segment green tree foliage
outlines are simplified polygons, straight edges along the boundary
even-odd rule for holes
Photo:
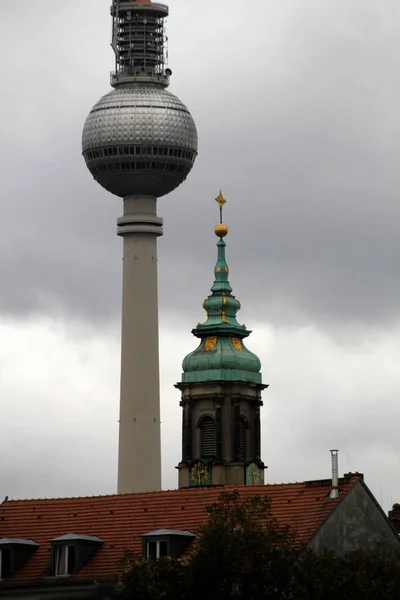
[[[242,500],[238,491],[231,493],[222,493],[219,502],[207,508],[209,519],[200,529],[198,536],[198,546],[191,557],[190,566],[194,598],[204,598],[209,594],[217,598],[243,597],[249,600],[267,597],[271,599],[286,598],[286,592],[290,584],[293,565],[299,551],[294,533],[287,527],[283,527],[271,516],[270,501],[257,496]]]
[[[400,554],[391,552],[381,545],[351,553],[341,558],[329,552],[317,556],[314,552],[298,542],[295,532],[289,527],[280,525],[272,516],[269,501],[259,497],[241,499],[239,492],[229,493],[223,492],[218,502],[207,508],[208,519],[197,533],[197,540],[183,560],[163,558],[155,562],[144,561],[141,556],[126,555],[123,562],[119,593],[122,600],[214,600],[241,598],[248,600],[375,600],[400,600]]]
[[[188,568],[185,564],[178,560],[164,557],[154,562],[144,560],[140,555],[135,555],[127,552],[122,562],[122,574],[120,579],[119,592],[119,598],[129,600],[178,600],[189,599],[191,590]]]
[[[379,543],[373,547],[348,553],[345,557],[336,557],[333,552],[327,552],[318,556],[310,550],[304,550],[295,565],[295,574],[293,580],[292,596],[294,600],[344,600],[400,600],[400,551],[391,551]]]

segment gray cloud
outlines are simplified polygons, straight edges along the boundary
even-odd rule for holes
[[[194,114],[199,129],[201,154],[186,185],[160,202],[159,211],[165,218],[165,237],[160,243],[160,294],[162,311],[192,311],[210,285],[214,255],[212,227],[217,213],[212,200],[220,186],[230,201],[225,215],[232,228],[228,246],[232,279],[245,306],[264,307],[265,317],[277,322],[308,320],[329,324],[342,320],[374,323],[397,318],[399,285],[395,267],[399,250],[398,155],[399,121],[397,106],[400,88],[397,61],[399,10],[390,0],[379,3],[356,0],[333,7],[328,1],[253,3],[251,28],[246,26],[241,2],[217,3],[211,21],[201,2],[171,1],[170,36],[170,62],[174,72],[172,91],[182,97]],[[36,36],[21,37],[12,62],[5,60],[5,77],[14,83],[3,95],[2,205],[4,226],[1,243],[0,274],[5,289],[0,306],[5,313],[62,312],[94,319],[119,318],[122,241],[115,238],[115,219],[122,212],[121,202],[100,189],[91,179],[80,156],[80,131],[91,105],[107,90],[107,67],[112,68],[112,54],[108,47],[108,1],[101,4],[73,2],[59,14],[46,10],[46,1],[30,9],[29,31],[36,20]],[[22,7],[10,5],[4,24],[3,44],[10,45],[13,35],[11,26]]]

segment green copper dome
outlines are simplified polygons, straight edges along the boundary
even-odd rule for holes
[[[235,317],[240,307],[240,303],[232,294],[232,289],[228,280],[229,271],[225,256],[225,250],[226,244],[222,238],[227,234],[228,230],[222,223],[216,227],[216,233],[220,238],[217,245],[218,249],[218,258],[215,267],[215,279],[211,291],[211,295],[204,301],[203,306],[207,314],[207,320],[192,330],[193,335],[200,339],[200,343],[197,349],[185,357],[183,365],[182,383],[189,383],[220,381],[240,381],[261,384],[261,364],[259,358],[245,347],[243,340],[252,333],[246,329],[245,325],[240,325]]]

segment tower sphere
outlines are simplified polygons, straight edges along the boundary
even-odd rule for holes
[[[184,181],[191,170],[197,155],[198,138],[195,123],[186,106],[174,95],[158,84],[154,83],[128,83],[121,84],[103,97],[91,110],[83,129],[82,150],[88,168],[95,180],[103,187],[114,195],[122,197],[130,195],[149,195],[160,197],[170,193]]]

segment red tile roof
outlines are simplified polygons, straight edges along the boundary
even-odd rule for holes
[[[126,547],[141,552],[141,535],[157,529],[188,530],[195,533],[206,518],[205,507],[216,501],[222,491],[228,492],[238,488],[222,487],[209,487],[147,493],[91,497],[27,500],[6,500],[0,506],[0,538],[32,539],[40,545],[37,551],[19,571],[6,581],[0,582],[0,586],[10,583],[21,584],[41,582],[48,573],[50,562],[50,545],[49,540],[70,533],[100,537],[105,542],[80,571],[68,579],[87,580],[98,580],[113,579],[118,572],[119,562]],[[307,541],[337,505],[350,488],[363,475],[349,474],[339,481],[339,497],[335,501],[329,498],[331,484],[330,480],[296,483],[249,486],[238,486],[242,498],[257,495],[271,498],[273,516],[282,524],[290,524],[297,530],[300,541]]]

